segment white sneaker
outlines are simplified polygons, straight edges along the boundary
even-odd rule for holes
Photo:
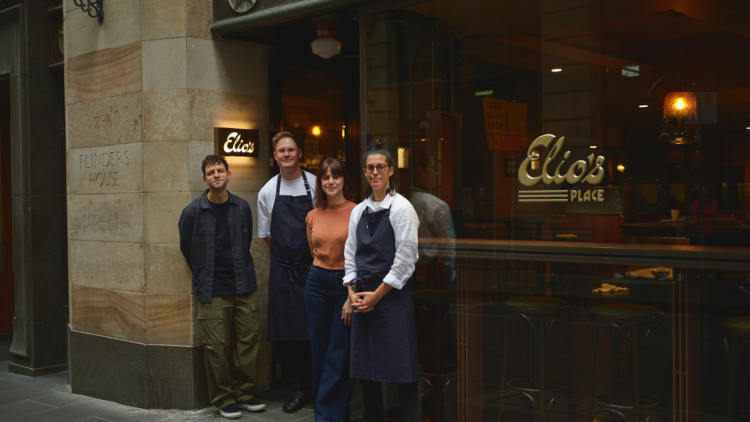
[[[241,413],[239,409],[233,404],[231,404],[219,409],[219,415],[224,418],[233,419],[239,418],[241,417]]]
[[[235,405],[241,409],[253,412],[263,411],[266,407],[266,405],[252,398],[242,402]]]

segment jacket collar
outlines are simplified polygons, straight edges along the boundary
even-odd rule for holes
[[[205,209],[210,208],[210,205],[207,196],[209,189],[206,189],[200,198],[200,206]],[[238,204],[237,197],[237,196],[228,191],[229,196],[229,200],[228,201],[233,204]]]

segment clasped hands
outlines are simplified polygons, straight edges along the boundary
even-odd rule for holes
[[[354,309],[354,313],[366,313],[372,311],[376,305],[382,297],[377,291],[373,292],[359,292],[350,294],[349,298],[351,305]]]

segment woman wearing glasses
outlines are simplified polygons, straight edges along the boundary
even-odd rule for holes
[[[315,208],[307,216],[307,238],[314,261],[307,280],[305,295],[305,304],[307,311],[312,349],[313,371],[313,387],[315,399],[315,421],[348,422],[347,409],[354,382],[349,376],[349,369],[352,307],[348,299],[348,290],[342,284],[344,273],[344,246],[348,233],[348,219],[356,204],[346,199],[344,191],[351,182],[343,164],[335,158],[327,158],[320,164],[315,185]]]
[[[398,383],[402,422],[415,422],[420,420],[420,403],[417,364],[417,349],[415,319],[409,279],[413,273],[418,256],[418,216],[409,201],[397,193],[393,178],[394,169],[391,155],[381,144],[364,154],[365,174],[368,184],[366,199],[353,209],[349,223],[349,233],[344,252],[346,273],[343,282],[349,286],[350,301],[355,309],[352,321],[351,378],[359,379],[362,390],[363,422],[383,422],[384,416],[381,382]]]

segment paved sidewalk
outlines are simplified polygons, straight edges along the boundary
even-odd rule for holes
[[[83,421],[90,422],[114,422],[215,421],[226,420],[213,417],[216,409],[212,407],[196,411],[162,410],[144,410],[70,393],[68,382],[68,372],[62,372],[35,378],[20,376],[8,372],[8,361],[0,362],[0,421],[73,422]],[[294,414],[286,414],[281,411],[282,404],[270,401],[262,400],[267,406],[264,412],[250,412],[242,411],[242,417],[238,421],[251,421],[314,422],[313,412],[306,408]]]

